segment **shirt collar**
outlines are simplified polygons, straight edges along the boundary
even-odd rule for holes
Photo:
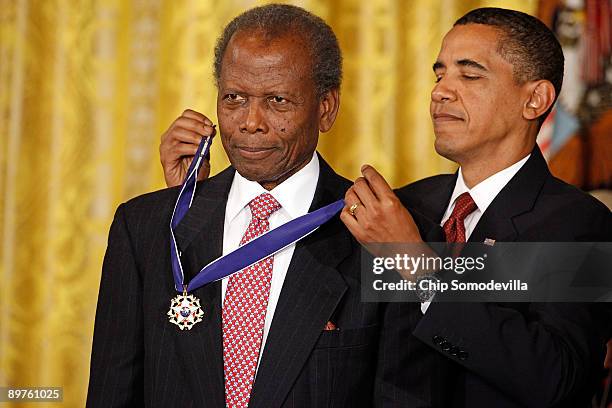
[[[483,214],[491,203],[499,193],[516,174],[522,167],[529,158],[530,154],[512,165],[496,173],[482,181],[471,189],[468,188],[464,181],[461,167],[459,170],[457,179],[453,193],[452,192],[450,203],[454,203],[458,196],[468,191],[480,211]]]
[[[281,204],[282,208],[292,219],[307,213],[313,199],[319,175],[319,162],[316,151],[308,164],[270,191],[265,190],[258,182],[248,180],[241,175],[236,170],[229,193],[226,209],[226,219],[230,222],[255,198],[261,194],[268,192]]]

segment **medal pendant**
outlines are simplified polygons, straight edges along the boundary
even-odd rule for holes
[[[197,323],[202,321],[202,317],[204,314],[201,308],[199,299],[194,296],[184,293],[178,295],[172,299],[170,309],[167,313],[170,322],[177,325],[182,330],[189,330]]]

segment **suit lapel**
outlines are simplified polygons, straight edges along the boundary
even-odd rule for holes
[[[454,187],[457,176],[457,173],[445,180],[435,191],[433,195],[431,204],[428,208],[428,214],[425,219],[434,221],[431,225],[424,224],[424,228],[426,228],[425,241],[428,242],[445,242],[446,239],[444,231],[440,225],[440,222],[443,216]]]
[[[398,195],[403,204],[407,207],[414,219],[423,240],[427,242],[445,242],[445,235],[440,223],[452,194],[454,188],[458,172],[452,175],[438,176],[433,183],[427,185],[426,191],[419,190],[410,192],[408,196],[402,195],[401,190]]]
[[[499,193],[484,213],[470,236],[469,242],[483,242],[486,237],[501,242],[511,242],[516,240],[518,235],[520,216],[531,211],[546,179],[550,174],[545,161],[537,145],[533,149],[529,159],[517,173]]]
[[[203,321],[197,324],[189,331],[176,333],[178,355],[187,371],[185,375],[191,381],[196,406],[225,406],[223,363],[222,352],[221,305],[221,282],[214,282],[192,292],[199,299],[204,313]],[[199,184],[197,194],[189,210],[175,231],[178,246],[182,253],[181,257],[187,282],[205,265],[222,255],[224,217],[227,198],[235,170],[229,168],[218,175]]]
[[[249,404],[252,407],[272,407],[281,406],[304,365],[308,359],[319,336],[347,289],[347,285],[335,267],[355,249],[349,235],[337,216],[297,244],[283,286],[266,343]],[[349,184],[333,172],[321,158],[320,175],[310,212],[343,197]]]

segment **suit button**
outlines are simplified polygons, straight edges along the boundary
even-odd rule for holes
[[[454,346],[450,348],[449,353],[450,355],[454,356],[458,356],[460,349],[458,347]]]
[[[446,341],[443,341],[439,346],[443,351],[448,352],[453,346],[450,342]]]
[[[445,340],[442,336],[436,335],[432,338],[433,345],[440,346]]]
[[[465,350],[460,350],[457,355],[457,357],[461,360],[465,360],[467,359],[469,355],[468,352],[464,351]]]

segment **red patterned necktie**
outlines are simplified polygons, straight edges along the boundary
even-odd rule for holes
[[[231,276],[227,287],[222,311],[223,331],[223,352],[225,383],[226,407],[231,408],[247,407],[251,393],[260,352],[273,268],[273,256],[270,256]],[[282,206],[268,193],[264,193],[249,202],[252,217],[240,243],[242,245],[269,230],[269,217]]]
[[[464,222],[465,218],[474,211],[477,207],[469,193],[465,192],[456,199],[455,206],[451,215],[444,224],[443,227],[445,233],[446,241],[456,243],[466,243],[466,234]]]

